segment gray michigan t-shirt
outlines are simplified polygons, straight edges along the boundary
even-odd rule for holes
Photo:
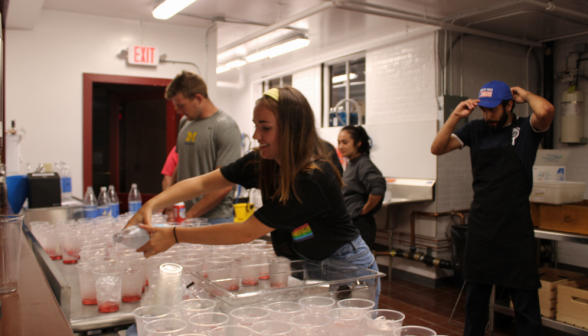
[[[177,175],[179,181],[211,172],[217,167],[227,165],[240,158],[240,149],[241,137],[239,128],[235,121],[225,112],[218,110],[215,114],[205,119],[198,119],[186,122],[179,132],[177,142],[177,149],[179,157]],[[202,216],[211,219],[233,217],[233,193],[231,192],[213,209]],[[202,196],[185,202],[187,211],[195,204]]]

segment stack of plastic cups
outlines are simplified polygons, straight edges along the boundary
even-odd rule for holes
[[[172,308],[164,306],[150,305],[152,306],[146,306],[135,309],[133,313],[137,327],[137,332],[138,336],[147,336],[147,332],[145,329],[145,325],[150,322],[157,320],[162,319],[173,317],[172,312]]]
[[[141,295],[144,289],[145,273],[145,259],[137,259],[133,260],[119,260],[117,263],[117,267],[123,268],[121,293],[122,297],[122,302],[136,302],[141,300]]]
[[[270,311],[264,308],[254,307],[243,307],[232,310],[229,314],[231,318],[231,323],[234,325],[246,326],[249,327],[257,322],[266,321],[270,319]]]
[[[392,335],[393,331],[398,328],[402,326],[405,316],[405,315],[397,311],[385,309],[380,309],[367,312],[364,316],[364,322],[366,329],[366,333],[370,335]]]
[[[122,277],[123,269],[116,267],[103,267],[105,268],[100,268],[93,271],[95,279],[96,295],[98,307],[98,311],[104,313],[108,313],[120,310],[121,298]]]
[[[171,263],[165,263],[160,266],[159,278],[158,276],[156,288],[155,299],[156,304],[173,307],[181,302],[183,294],[181,290],[182,278],[182,267],[179,265]]]
[[[188,320],[190,331],[194,333],[208,335],[211,330],[219,327],[228,325],[229,321],[229,316],[223,313],[207,312],[191,316]]]
[[[270,311],[270,320],[289,321],[293,317],[304,313],[304,307],[299,303],[283,301],[284,302],[276,302],[266,305],[266,309]]]

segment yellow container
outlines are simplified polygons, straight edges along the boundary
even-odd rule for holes
[[[238,204],[234,204],[234,208],[235,214],[234,221],[237,222],[243,222],[249,218],[254,212],[254,205],[250,203],[236,203]]]

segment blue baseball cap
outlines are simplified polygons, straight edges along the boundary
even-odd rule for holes
[[[491,82],[484,84],[480,90],[478,98],[480,101],[478,104],[479,106],[489,108],[493,108],[497,106],[504,100],[511,100],[513,99],[511,91],[509,86],[505,83],[501,81],[491,81]]]

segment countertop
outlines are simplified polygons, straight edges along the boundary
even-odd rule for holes
[[[74,335],[37,261],[27,240],[23,234],[21,238],[21,264],[17,291],[9,294],[0,295],[0,301],[2,301],[2,316],[0,320],[0,335],[19,336],[57,335],[61,336]]]

